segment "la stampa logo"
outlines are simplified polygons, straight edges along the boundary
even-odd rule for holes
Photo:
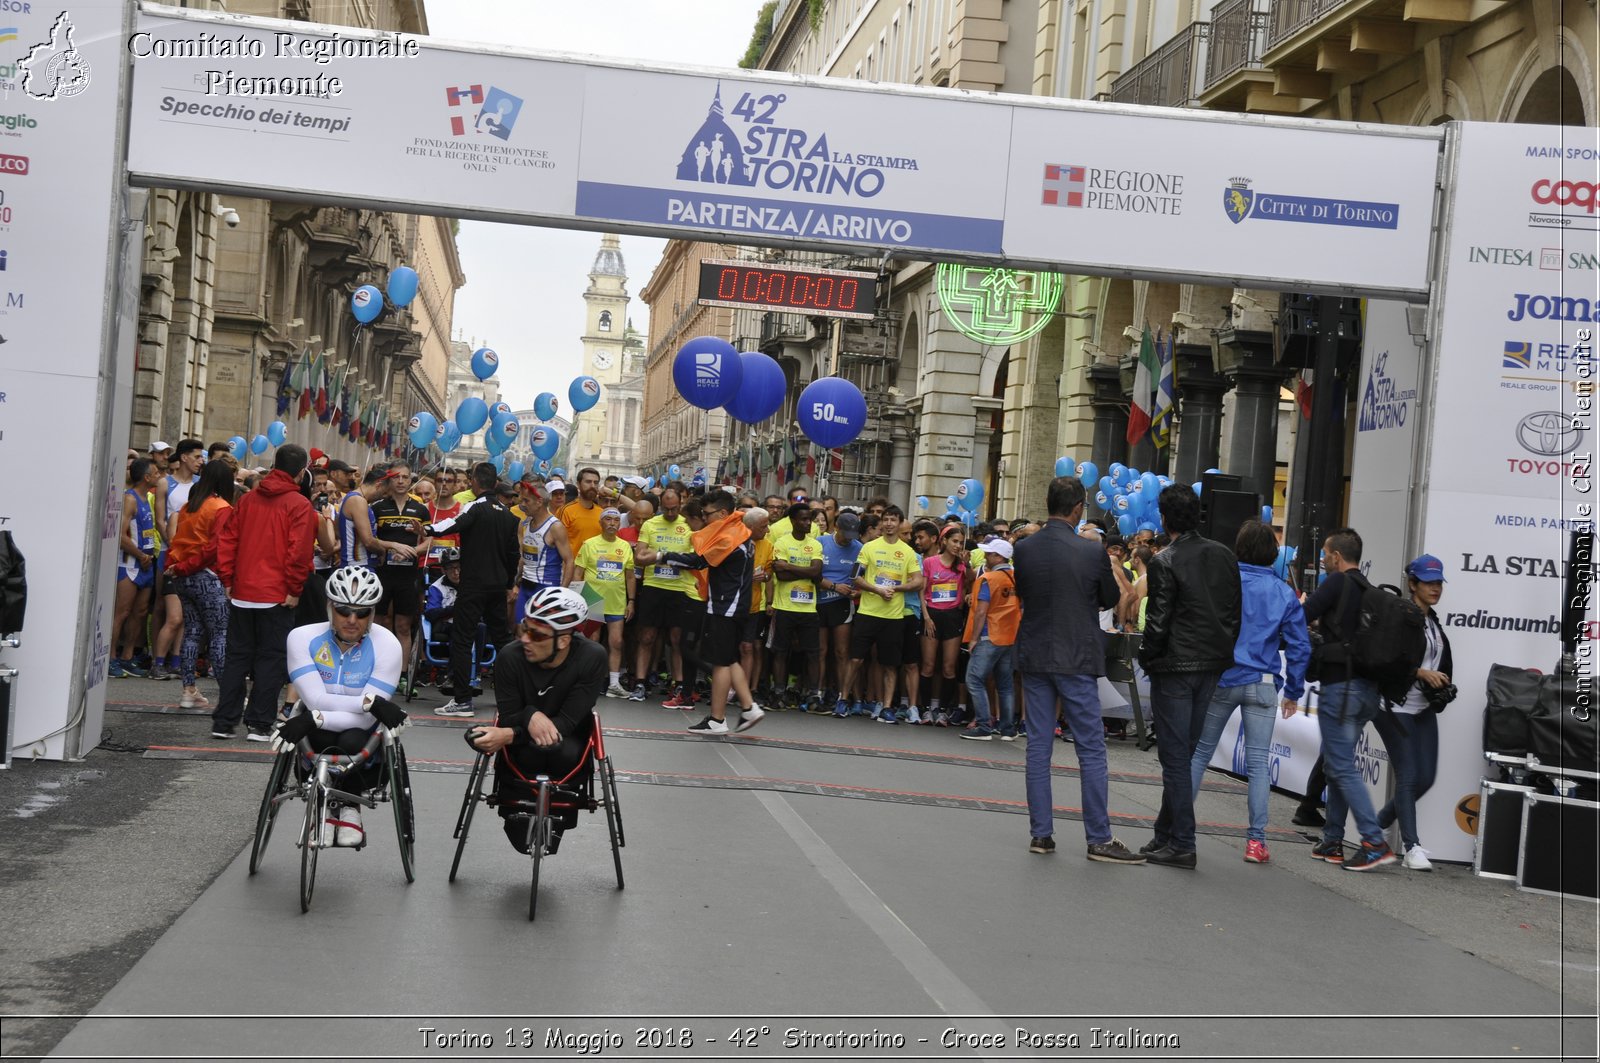
[[[26,57],[16,64],[21,76],[20,86],[26,95],[34,100],[47,101],[69,98],[80,94],[87,89],[90,79],[90,66],[76,47],[74,40],[74,27],[67,11],[62,11],[52,25],[49,38],[31,47]]]

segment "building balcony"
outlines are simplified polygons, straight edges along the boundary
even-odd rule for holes
[[[1272,77],[1262,69],[1262,56],[1265,49],[1268,14],[1265,8],[1266,0],[1226,0],[1212,10],[1204,70],[1198,100],[1202,106],[1222,110],[1243,110],[1252,86],[1265,85],[1270,88]]]
[[[1198,97],[1205,64],[1210,24],[1205,22],[1192,23],[1112,83],[1109,99],[1114,102],[1152,106],[1185,107]]]

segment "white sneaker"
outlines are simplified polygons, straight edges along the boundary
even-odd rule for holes
[[[606,691],[606,696],[621,699],[628,699],[631,693],[619,683],[613,682],[608,687]]]
[[[323,824],[322,839],[323,846],[352,847],[360,847],[364,842],[364,831],[362,827],[359,806],[349,805],[330,806],[328,814]]]
[[[752,704],[751,708],[742,712],[740,716],[740,721],[735,730],[741,732],[748,730],[756,725],[764,717],[765,713],[758,705]]]
[[[1403,866],[1407,869],[1419,871],[1432,871],[1433,867],[1428,857],[1427,851],[1419,845],[1414,845],[1407,850],[1403,859]]]
[[[691,733],[700,734],[723,735],[729,733],[729,729],[725,721],[714,719],[708,715],[700,721],[686,729]]]
[[[906,721],[908,724],[917,725],[922,723],[922,717],[919,709],[915,706],[911,706],[907,711],[907,716]]]
[[[453,699],[435,711],[437,715],[444,716],[470,717],[477,715],[470,701],[462,702]]]
[[[198,690],[193,693],[185,691],[180,695],[179,707],[184,709],[201,708],[209,707],[210,703]]]

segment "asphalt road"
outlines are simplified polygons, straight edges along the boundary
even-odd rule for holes
[[[175,684],[112,680],[107,742],[82,764],[18,763],[0,778],[0,1018],[5,1056],[207,1058],[274,1051],[296,1058],[532,1058],[597,1048],[614,1057],[1109,1058],[1145,1055],[1506,1058],[1595,1058],[1596,906],[1528,894],[1450,866],[1426,875],[1390,869],[1360,876],[1311,860],[1288,824],[1291,801],[1274,796],[1272,864],[1243,864],[1242,789],[1222,779],[1201,794],[1201,869],[1121,868],[1084,861],[1071,746],[1055,747],[1058,855],[1030,856],[1021,808],[1023,744],[958,742],[954,732],[774,713],[746,738],[684,740],[688,716],[652,705],[601,704],[627,822],[626,890],[616,891],[603,818],[588,817],[544,865],[539,922],[526,922],[529,861],[510,850],[492,817],[479,817],[456,884],[445,881],[469,752],[457,737],[465,722],[426,718],[428,695],[404,736],[419,800],[419,880],[406,886],[384,810],[368,814],[369,847],[324,854],[312,912],[299,913],[294,831],[280,824],[261,874],[247,875],[248,844],[268,762],[264,747],[210,740],[206,717],[160,713]],[[1113,743],[1111,803],[1120,837],[1136,848],[1160,801],[1154,754]],[[624,1043],[583,1041],[608,1029]]]

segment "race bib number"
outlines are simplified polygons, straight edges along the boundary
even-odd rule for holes
[[[930,601],[935,604],[954,604],[958,599],[958,587],[953,584],[935,584],[930,590]]]
[[[611,560],[600,560],[598,563],[597,578],[609,581],[616,581],[622,579],[623,566],[622,562]]]
[[[790,589],[789,596],[791,603],[799,605],[808,605],[812,603],[814,599],[814,593],[810,590],[796,587]]]
[[[670,565],[657,565],[652,568],[653,575],[659,578],[668,579],[676,578],[678,573],[677,569]]]
[[[877,575],[874,580],[874,585],[880,588],[895,589],[899,587],[900,581],[888,575]]]

